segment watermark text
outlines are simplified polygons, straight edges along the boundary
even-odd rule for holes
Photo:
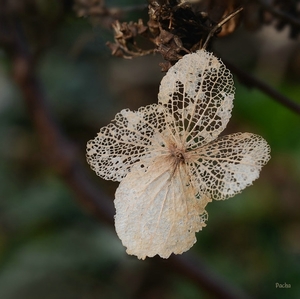
[[[289,288],[291,288],[291,284],[285,283],[287,282],[281,283],[276,282],[275,285],[276,288],[286,288],[284,289]]]

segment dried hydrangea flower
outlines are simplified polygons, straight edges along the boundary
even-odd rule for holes
[[[270,159],[270,149],[267,143],[262,137],[249,133],[240,133],[219,137],[230,119],[234,96],[234,86],[232,75],[222,62],[205,50],[200,50],[195,53],[186,55],[169,70],[161,82],[157,104],[141,107],[138,111],[122,110],[108,126],[102,128],[95,139],[88,142],[87,149],[87,160],[93,170],[102,178],[121,182],[116,192],[114,201],[116,209],[115,223],[117,234],[127,248],[127,253],[135,255],[139,258],[151,257],[157,254],[166,259],[173,253],[179,254],[188,250],[196,241],[195,233],[204,228],[207,217],[205,207],[212,199],[219,200],[234,196],[258,178],[261,168]]]

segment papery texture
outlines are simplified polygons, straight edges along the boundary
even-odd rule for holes
[[[205,227],[206,213],[204,209],[207,203],[204,199],[200,200],[195,197],[196,190],[190,182],[188,172],[185,165],[183,164],[175,168],[171,160],[158,157],[152,161],[145,172],[143,163],[136,165],[128,175],[121,182],[116,192],[115,199],[116,214],[115,219],[116,230],[118,235],[122,241],[123,245],[127,247],[127,253],[136,255],[143,260],[146,256],[152,257],[157,254],[164,258],[169,257],[171,253],[179,254],[189,249],[196,241],[195,233]]]
[[[174,126],[176,129],[177,140],[184,144],[186,148],[196,148],[216,138],[225,128],[231,116],[232,104],[234,96],[234,82],[231,74],[222,62],[210,53],[203,50],[194,53],[186,55],[173,66],[169,70],[161,81],[160,90],[158,95],[159,103],[165,107],[173,117]]]
[[[115,224],[117,233],[128,252],[142,259],[158,254],[165,259],[173,253],[179,254],[189,249],[196,241],[195,233],[206,226],[207,214],[205,207],[209,201],[229,198],[240,192],[258,178],[261,168],[270,158],[270,147],[262,137],[249,133],[239,133],[218,137],[228,123],[233,105],[234,89],[232,75],[222,62],[203,49],[194,53],[186,55],[172,67],[161,81],[158,104],[141,107],[138,111],[122,110],[109,125],[101,129],[96,138],[90,141],[87,146],[87,159],[92,168],[100,177],[121,182],[116,192],[114,201],[116,209]]]
[[[154,157],[159,154],[165,145],[165,141],[163,136],[167,135],[166,128],[168,122],[171,122],[170,116],[166,114],[163,107],[154,104],[145,107],[141,107],[138,111],[131,111],[127,109],[122,110],[109,125],[102,128],[95,139],[89,141],[87,145],[87,160],[93,170],[101,177],[108,180],[121,181],[129,171],[134,163],[139,162],[142,156],[145,159]]]
[[[190,162],[188,163],[190,176],[193,183],[197,188],[200,194],[204,194],[213,199],[217,200],[229,198],[240,192],[258,178],[262,166],[266,164],[270,158],[270,148],[266,141],[261,137],[257,135],[249,133],[237,133],[221,137],[211,142],[192,152]]]

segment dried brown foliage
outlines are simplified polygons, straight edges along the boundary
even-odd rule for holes
[[[156,52],[160,53],[167,62],[161,64],[163,71],[167,70],[184,55],[188,53],[193,52],[202,47],[209,34],[216,25],[223,19],[231,13],[239,8],[243,7],[243,12],[230,19],[213,33],[219,37],[225,36],[235,31],[239,24],[243,24],[247,30],[256,30],[265,24],[273,23],[276,28],[280,30],[286,26],[290,26],[290,37],[295,38],[299,35],[300,29],[300,11],[297,1],[292,1],[274,0],[267,4],[265,1],[255,0],[155,0],[148,0],[148,20],[144,20],[140,19],[136,22],[122,22],[117,19],[121,16],[116,9],[107,8],[103,0],[75,0],[75,8],[78,14],[88,16],[102,18],[113,14],[115,20],[112,25],[114,32],[114,42],[107,43],[113,55],[126,58],[141,56]]]
[[[169,0],[165,1],[149,1],[148,10],[149,19],[146,25],[141,19],[137,23],[129,22],[120,23],[118,20],[113,24],[115,43],[108,43],[113,55],[129,58],[136,56],[146,55],[155,52],[159,52],[167,62],[162,65],[163,70],[166,70],[184,55],[200,48],[213,28],[217,25],[218,21],[237,8],[238,4],[233,1],[229,3],[224,3],[217,6],[217,9],[210,9],[207,5],[207,1],[199,3],[180,2],[175,0]],[[152,49],[143,49],[137,42],[139,35],[152,43]],[[229,26],[223,30],[222,35],[225,35],[233,31],[238,22],[238,18],[234,18],[229,22]]]

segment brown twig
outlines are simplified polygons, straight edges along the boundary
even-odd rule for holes
[[[262,91],[264,93],[269,96],[274,100],[295,113],[300,114],[300,104],[297,103],[293,101],[262,81],[243,71],[227,61],[223,61],[226,65],[231,71],[231,72],[235,74],[241,82],[242,83],[249,87],[253,87],[258,89]]]
[[[21,27],[13,26],[11,34],[14,38],[10,53],[13,67],[13,79],[19,88],[28,107],[34,126],[41,141],[42,149],[51,165],[54,169],[74,192],[82,205],[100,220],[110,224],[112,227],[114,210],[112,203],[98,188],[94,187],[87,177],[84,167],[79,163],[74,145],[65,137],[56,123],[46,104],[46,97],[35,71],[33,60],[28,50],[28,46],[22,35]],[[190,280],[217,298],[232,299],[247,299],[249,297],[241,292],[235,287],[216,275],[210,268],[202,263],[199,259],[193,258],[193,260],[184,256],[174,256],[167,260],[163,260],[159,259],[159,263],[163,263],[165,267]]]
[[[234,17],[243,10],[243,7],[240,7],[240,8],[231,13],[220,21],[219,23],[215,25],[209,33],[207,37],[205,42],[204,43],[202,48],[205,49],[206,49],[207,46],[209,41],[220,28],[227,22]]]

